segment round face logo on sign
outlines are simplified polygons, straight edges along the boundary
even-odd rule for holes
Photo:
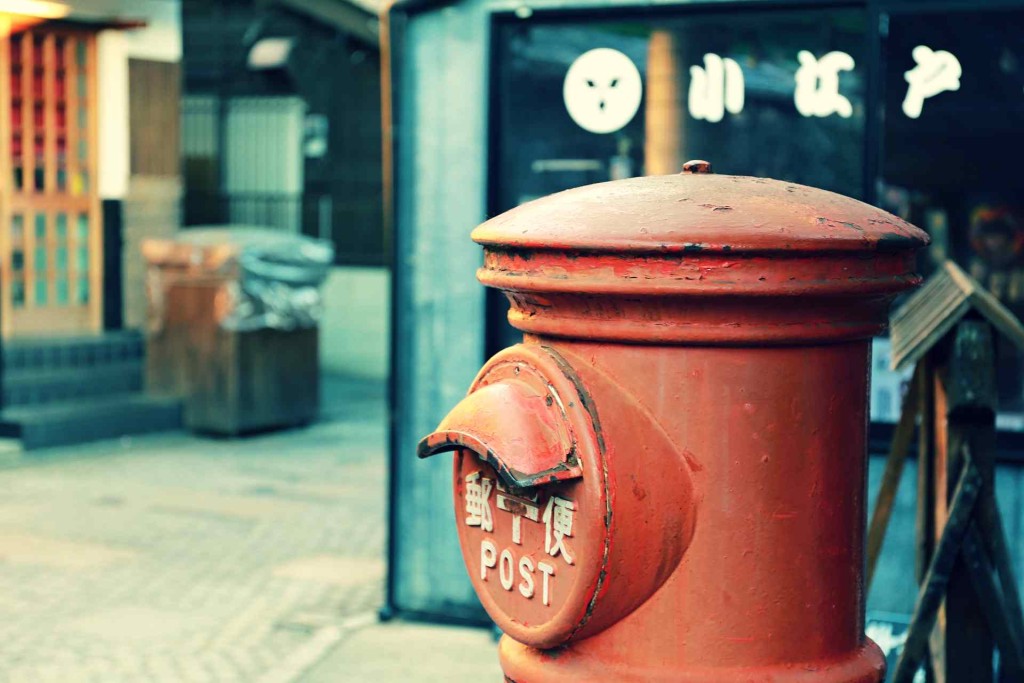
[[[588,51],[576,59],[567,71],[563,87],[563,97],[568,113],[579,126],[590,132],[602,134],[618,131],[632,120],[640,105],[643,87],[640,73],[630,58],[620,51],[608,48],[599,48]]]

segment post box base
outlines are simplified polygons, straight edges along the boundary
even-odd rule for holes
[[[574,681],[636,683],[843,683],[880,683],[885,677],[885,659],[877,645],[867,638],[861,648],[842,658],[757,667],[736,667],[674,666],[662,662],[650,665],[618,661],[612,648],[607,649],[607,657],[595,657],[591,648],[585,658],[576,653],[571,645],[565,648],[546,651],[534,649],[503,635],[499,647],[500,661],[507,683],[549,683]]]

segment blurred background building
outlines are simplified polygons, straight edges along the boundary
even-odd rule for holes
[[[0,220],[9,227],[0,237],[0,330],[4,338],[4,383],[0,432],[35,447],[163,429],[178,423],[176,404],[143,394],[144,329],[150,283],[140,245],[147,238],[173,238],[180,229],[203,225],[257,226],[326,240],[334,246],[338,265],[325,285],[334,306],[323,315],[324,369],[380,379],[386,375],[387,276],[382,211],[378,21],[373,6],[333,0],[248,1],[85,0],[71,3],[21,3],[4,50],[4,72],[0,95],[9,114],[0,121],[3,174],[10,179],[0,203]]]
[[[375,3],[365,0],[181,0],[182,39],[184,48],[181,107],[182,224],[185,228],[215,224],[262,226],[323,239],[333,244],[337,266],[324,286],[325,311],[321,326],[321,363],[326,372],[375,379],[386,378],[388,361],[389,284],[387,242],[383,221],[379,21]]]
[[[23,3],[24,15],[12,15],[21,26],[4,39],[0,96],[5,114],[0,120],[0,163],[5,181],[0,209],[0,332],[3,338],[3,404],[0,433],[21,438],[31,447],[161,429],[177,424],[177,407],[170,403],[141,395],[143,340],[137,329],[145,318],[145,273],[137,246],[144,236],[174,233],[179,224],[180,178],[178,145],[181,44],[178,7],[159,0],[126,1],[88,0],[70,5],[55,3]]]
[[[0,679],[40,681],[294,681],[357,630],[372,640],[311,672],[309,681],[367,680],[375,662],[392,666],[404,659],[421,674],[425,659],[450,672],[433,629],[411,639],[367,632],[382,602],[386,524],[385,381],[388,371],[389,278],[382,215],[379,29],[374,7],[342,0],[247,1],[117,0],[0,0],[0,490],[0,580],[4,617],[0,630]],[[297,245],[259,263],[293,276],[293,257],[336,255],[318,297],[311,286],[282,297],[281,280],[250,278],[241,258],[221,259],[219,248],[257,228]],[[302,303],[313,324],[280,326],[239,294],[255,281],[285,312]],[[173,380],[185,374],[202,383],[203,401],[192,414],[213,420],[188,424],[192,395],[154,396],[153,365]],[[477,641],[489,670],[497,670],[485,633],[471,633],[443,643]],[[255,398],[280,407],[277,417],[254,409]],[[162,256],[158,269],[141,253],[144,242]],[[168,333],[169,308],[184,322]],[[403,657],[416,640],[423,657]],[[283,424],[303,424],[305,429],[268,431]],[[216,429],[245,438],[209,438]]]
[[[184,88],[182,107],[185,225],[232,223],[261,225],[333,240],[339,263],[378,266],[385,264],[385,247],[382,229],[379,30],[374,3],[331,0],[183,0]]]

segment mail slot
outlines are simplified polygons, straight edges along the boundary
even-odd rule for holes
[[[487,361],[464,398],[419,445],[420,457],[453,451],[456,525],[467,571],[487,612],[505,633],[500,646],[502,668],[510,681],[879,682],[885,665],[880,650],[864,636],[863,562],[867,402],[871,337],[883,331],[892,298],[918,283],[913,253],[928,242],[924,232],[891,215],[847,197],[781,181],[711,174],[707,162],[689,162],[681,175],[629,179],[577,188],[520,206],[485,223],[472,236],[486,250],[479,280],[506,293],[511,305],[508,320],[525,334],[522,342]]]

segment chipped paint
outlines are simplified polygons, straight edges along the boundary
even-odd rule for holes
[[[538,540],[518,533],[508,547],[481,546],[481,527],[459,525],[460,543],[481,601],[504,633],[501,662],[508,680],[685,680],[697,683],[753,678],[783,682],[867,683],[881,680],[882,654],[857,631],[863,615],[862,549],[847,541],[862,538],[866,402],[869,337],[884,328],[889,301],[918,282],[912,253],[928,241],[922,232],[891,215],[841,196],[779,181],[711,175],[707,162],[693,162],[684,174],[594,184],[525,204],[478,227],[473,237],[486,248],[479,281],[506,292],[512,304],[508,321],[526,334],[525,341],[490,360],[456,413],[503,378],[491,374],[512,360],[549,380],[526,411],[545,424],[553,414],[572,428],[536,430],[524,440],[529,421],[509,419],[515,410],[482,410],[504,447],[463,452],[456,458],[456,504],[466,495],[457,478],[488,466],[542,501],[562,500],[564,554],[546,534],[544,550],[564,564],[551,565],[540,605],[527,585],[513,592],[512,563]],[[581,476],[557,480],[560,468],[576,465]],[[530,513],[523,502],[504,509]]]

